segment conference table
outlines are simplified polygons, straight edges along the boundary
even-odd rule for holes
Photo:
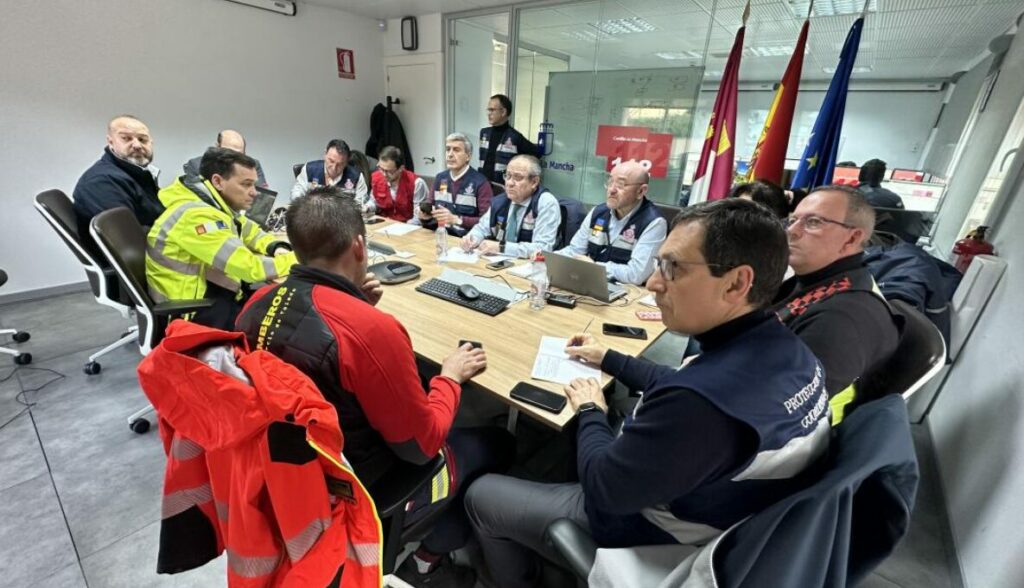
[[[641,321],[635,313],[639,310],[655,310],[636,301],[649,293],[640,286],[628,286],[627,297],[606,305],[599,305],[594,301],[580,301],[571,309],[548,305],[539,310],[531,310],[528,299],[516,302],[495,317],[416,291],[416,285],[440,275],[445,267],[487,277],[521,290],[529,290],[529,280],[510,274],[508,269],[493,272],[485,267],[487,262],[482,256],[476,264],[437,263],[435,232],[420,228],[401,236],[385,234],[382,230],[397,223],[387,220],[366,226],[368,240],[394,247],[397,253],[413,253],[412,257],[404,258],[373,253],[370,262],[404,260],[419,266],[422,272],[418,278],[404,283],[383,286],[384,292],[377,308],[396,317],[408,331],[416,355],[438,365],[455,350],[460,340],[471,340],[481,343],[487,355],[487,368],[471,380],[473,385],[510,406],[509,428],[514,429],[520,412],[559,431],[575,417],[569,402],[558,415],[513,399],[508,395],[517,382],[524,381],[562,395],[563,384],[531,379],[531,373],[542,335],[566,338],[586,330],[605,346],[632,355],[640,355],[665,329],[660,321]],[[602,326],[604,322],[645,328],[648,335],[647,341],[602,335]],[[449,249],[459,248],[460,239],[449,235]],[[604,387],[611,385],[611,377],[601,374]],[[521,258],[516,265],[530,262]]]

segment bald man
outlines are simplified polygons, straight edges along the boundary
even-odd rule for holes
[[[246,155],[246,143],[244,137],[237,131],[229,129],[225,129],[218,133],[214,147],[226,148]],[[200,176],[200,163],[203,155],[188,160],[183,166],[183,170],[186,176]],[[256,159],[257,186],[263,188],[268,187],[260,162]]]
[[[153,142],[147,125],[133,115],[120,115],[109,121],[107,131],[107,145],[101,158],[81,176],[73,192],[74,207],[78,224],[79,238],[98,255],[98,250],[92,241],[88,229],[91,219],[99,213],[112,208],[123,207],[129,208],[144,227],[150,227],[165,208],[157,196],[159,188],[157,182],[159,171],[153,164]]]
[[[667,223],[658,210],[646,197],[649,187],[649,173],[640,163],[632,160],[617,165],[606,180],[606,202],[593,208],[584,220],[568,246],[557,252],[591,260],[604,266],[608,279],[630,284],[644,284],[653,271],[655,264],[654,255],[667,236]]]

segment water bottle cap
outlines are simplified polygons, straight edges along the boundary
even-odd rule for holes
[[[545,258],[543,254],[541,253],[537,253],[534,258],[534,262],[544,262]]]

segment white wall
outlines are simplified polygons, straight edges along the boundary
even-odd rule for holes
[[[966,123],[971,113],[983,81],[991,63],[991,55],[963,75],[957,81],[951,97],[942,114],[932,147],[928,154],[923,166],[924,170],[944,177]]]
[[[6,2],[0,24],[0,208],[0,264],[11,276],[1,295],[85,280],[70,253],[32,207],[33,195],[48,188],[59,188],[70,194],[79,175],[101,155],[107,119],[120,112],[134,113],[149,124],[155,143],[155,164],[163,170],[160,185],[170,184],[186,159],[202,153],[222,127],[237,128],[247,135],[250,153],[260,159],[273,189],[288,190],[292,182],[291,164],[319,156],[327,140],[340,135],[355,149],[362,149],[369,134],[369,116],[372,106],[383,99],[382,36],[375,21],[328,8],[300,3],[298,16],[292,18],[219,0],[48,0],[44,2]],[[344,80],[337,77],[335,48],[354,49],[356,80]]]
[[[1024,322],[1019,293],[1024,289],[1024,181],[1019,181],[1009,195],[1011,199],[1000,223],[996,225],[993,239],[998,255],[1010,263],[963,351],[952,368],[927,419],[932,434],[956,549],[967,588],[996,588],[1024,586],[1024,565],[1019,556],[1024,550],[1024,368],[1022,361]],[[1016,37],[986,111],[982,113],[964,159],[971,158],[970,167],[984,171],[991,162],[991,154],[1005,133],[1007,120],[1012,117],[1024,95],[1024,34]],[[962,216],[954,223],[959,227]]]

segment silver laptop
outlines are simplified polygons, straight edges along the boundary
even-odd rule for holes
[[[626,295],[627,290],[620,285],[608,282],[604,266],[594,263],[555,253],[546,253],[545,258],[551,286],[569,291],[581,295],[591,297],[602,302],[611,302]]]

